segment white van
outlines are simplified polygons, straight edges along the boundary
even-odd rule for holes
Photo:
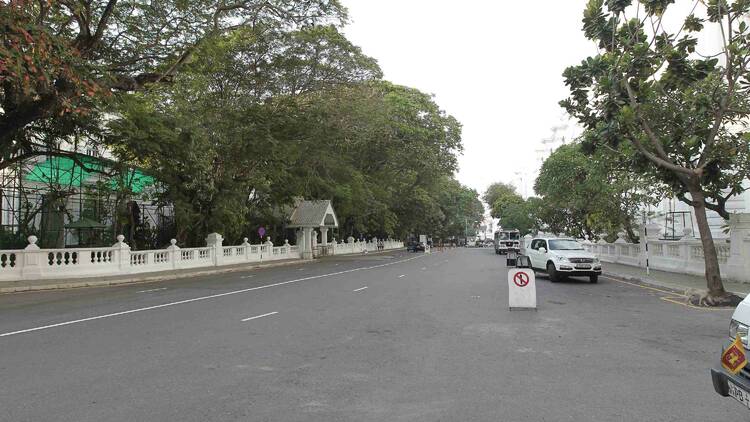
[[[524,254],[530,258],[532,268],[547,273],[551,281],[556,282],[568,276],[588,276],[591,283],[596,283],[602,271],[601,261],[593,253],[586,251],[581,243],[574,239],[546,237],[537,237],[532,240],[529,247],[525,248]]]
[[[750,364],[742,369],[736,375],[731,373],[718,364],[715,369],[711,369],[711,373],[714,389],[721,396],[734,398],[745,406],[750,408]],[[722,356],[726,348],[733,343],[738,335],[746,354],[748,346],[748,327],[750,327],[750,296],[747,296],[736,308],[732,316],[729,329],[729,336],[722,349]],[[750,355],[745,357],[750,360]]]

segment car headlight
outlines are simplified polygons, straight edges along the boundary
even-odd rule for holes
[[[730,340],[734,340],[739,335],[741,341],[746,347],[748,344],[748,326],[741,323],[735,320],[731,320],[730,324],[729,333]]]
[[[557,259],[560,262],[569,262],[569,259],[566,257],[562,256],[558,256]]]
[[[593,259],[593,263],[598,264],[600,264],[601,263],[599,258],[598,257],[594,257]]]

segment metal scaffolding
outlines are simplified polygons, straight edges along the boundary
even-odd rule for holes
[[[140,249],[156,248],[169,244],[169,240],[174,234],[174,214],[172,206],[158,201],[159,186],[157,181],[137,170],[130,168],[121,169],[113,162],[89,155],[77,154],[71,157],[48,155],[17,163],[0,171],[0,249],[25,248],[27,236],[34,234],[38,237],[40,246],[48,248],[63,248],[69,246],[111,246],[117,234],[124,234],[133,248]]]

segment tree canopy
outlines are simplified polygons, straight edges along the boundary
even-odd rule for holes
[[[151,85],[171,82],[184,64],[192,61],[194,53],[207,41],[240,28],[251,28],[257,31],[281,32],[323,24],[341,24],[346,18],[346,12],[337,0],[315,0],[300,2],[281,0],[190,1],[100,0],[42,1],[11,0],[0,8],[0,25],[3,29],[3,39],[0,47],[0,168],[29,157],[52,150],[63,153],[56,144],[67,141],[75,134],[90,134],[83,130],[91,114],[101,110],[102,103],[109,97],[142,90]],[[98,124],[87,125],[96,132]]]
[[[342,36],[336,27],[328,25],[277,32],[245,28],[206,41],[171,83],[120,99],[116,118],[110,121],[107,142],[120,160],[145,168],[165,184],[161,200],[176,205],[180,240],[198,244],[208,231],[219,231],[230,239],[240,238],[258,225],[275,224],[280,230],[285,216],[283,207],[298,197],[333,199],[338,213],[342,235],[406,236],[411,233],[454,235],[478,224],[483,212],[476,193],[452,180],[461,146],[461,125],[437,106],[432,97],[413,89],[382,81],[379,66]]]
[[[594,239],[602,235],[612,238],[622,229],[632,243],[639,241],[636,226],[640,217],[639,213],[643,206],[656,203],[669,190],[661,184],[629,169],[627,156],[623,153],[618,156],[611,150],[599,150],[594,153],[586,153],[581,142],[562,146],[552,153],[544,162],[535,183],[535,191],[543,197],[542,212],[538,215],[552,232]],[[546,212],[547,207],[558,212]]]
[[[715,248],[706,217],[706,209],[712,209],[727,218],[726,200],[742,191],[750,170],[750,145],[745,123],[750,113],[748,105],[748,65],[750,61],[750,34],[746,20],[750,3],[744,0],[730,1],[722,0],[696,1],[691,13],[682,16],[682,26],[671,32],[663,22],[667,15],[674,17],[673,1],[616,1],[590,0],[584,12],[583,33],[598,45],[599,53],[565,70],[564,76],[571,95],[560,104],[590,132],[587,141],[593,146],[618,149],[622,143],[632,150],[636,159],[631,168],[635,173],[652,175],[671,187],[679,198],[694,207],[706,260],[706,274],[710,295],[714,298],[724,297]],[[722,35],[718,46],[713,51],[699,51],[699,38],[708,36],[708,30],[715,30]]]

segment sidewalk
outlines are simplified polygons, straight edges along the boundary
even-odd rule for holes
[[[629,281],[637,282],[654,287],[670,289],[686,295],[686,292],[693,290],[706,291],[706,279],[700,276],[688,275],[656,270],[651,270],[650,275],[646,275],[646,270],[643,268],[619,264],[603,262],[603,275]],[[750,294],[750,284],[723,280],[724,288],[729,292],[735,293],[739,296],[744,297]]]
[[[75,279],[60,279],[9,281],[0,281],[0,294],[47,290],[79,288],[86,287],[97,287],[145,283],[227,273],[297,264],[312,263],[313,260],[293,259],[261,263],[241,264],[228,266],[175,270],[117,276],[94,277]]]

